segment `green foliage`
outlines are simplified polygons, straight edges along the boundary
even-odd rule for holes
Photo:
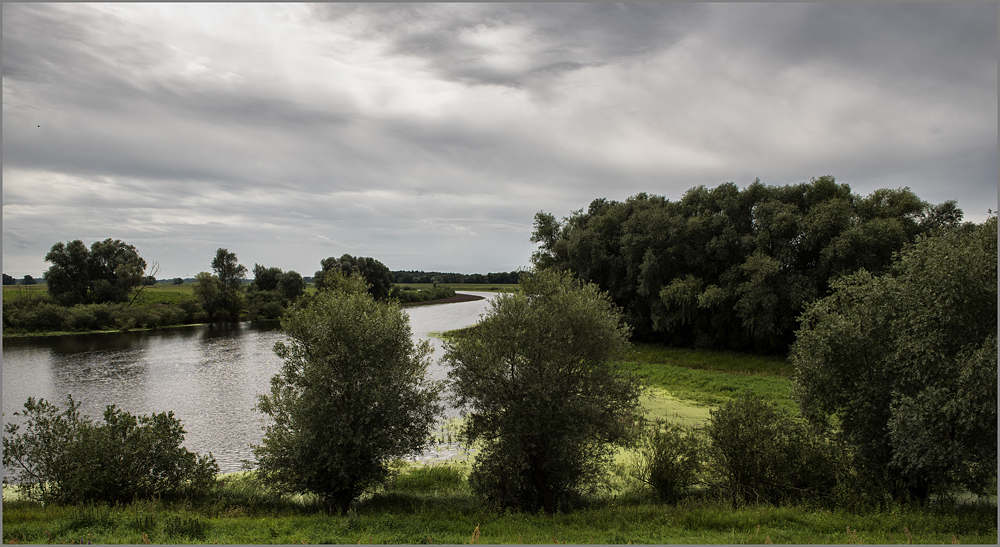
[[[305,293],[305,283],[300,274],[294,271],[284,272],[279,268],[275,267],[266,268],[256,263],[253,271],[255,278],[248,288],[246,302],[248,314],[251,319],[260,319],[271,320],[279,318],[284,314],[287,307]]]
[[[271,379],[271,394],[261,396],[257,409],[272,419],[261,444],[253,449],[263,479],[281,491],[316,493],[327,505],[346,513],[351,503],[363,493],[383,483],[390,476],[389,462],[424,446],[440,407],[438,403],[440,385],[424,378],[431,350],[427,342],[414,346],[407,317],[395,301],[376,302],[360,275],[351,275],[334,288],[319,292],[315,298],[300,303],[282,319],[282,328],[291,341],[274,345],[276,354],[284,360],[281,372]]]
[[[550,213],[538,212],[531,241],[540,245],[531,258],[536,267],[571,271],[608,292],[614,303],[622,308],[637,340],[688,346],[784,354],[793,339],[803,305],[828,292],[830,279],[863,268],[876,274],[887,271],[894,253],[923,233],[959,225],[963,213],[951,202],[930,207],[908,189],[880,189],[865,198],[851,193],[850,187],[827,175],[801,184],[777,187],[754,182],[742,190],[730,182],[709,190],[702,186],[690,189],[678,202],[642,193],[620,202],[601,199],[559,221]]]
[[[834,281],[832,293],[808,307],[790,357],[795,365],[794,392],[804,414],[819,424],[835,418],[846,441],[855,449],[858,472],[871,486],[880,485],[887,494],[907,493],[920,499],[958,484],[978,494],[996,489],[996,381],[997,221],[995,215],[981,225],[946,228],[903,249],[889,274],[877,276],[864,270]]]
[[[712,412],[706,432],[710,442],[710,460],[712,469],[717,475],[718,486],[726,493],[734,509],[748,503],[782,504],[804,499],[828,496],[835,489],[838,472],[835,455],[832,447],[800,421],[751,392],[746,393]]]
[[[155,497],[204,494],[214,483],[218,468],[212,456],[199,456],[182,447],[184,429],[171,412],[136,417],[111,405],[104,411],[104,423],[95,423],[79,413],[79,404],[68,396],[68,407],[63,411],[42,399],[29,398],[22,411],[13,414],[25,420],[25,433],[19,433],[20,425],[11,421],[5,425],[3,465],[15,474],[9,479],[18,484],[27,497],[45,502],[66,503],[102,502],[116,503]]]
[[[396,299],[402,304],[417,302],[423,302],[448,298],[456,296],[456,292],[452,289],[447,287],[433,287],[417,290],[413,290],[405,286],[404,287],[394,286],[389,296]]]
[[[223,248],[219,248],[216,255],[211,264],[221,287],[221,295],[217,301],[215,311],[208,314],[215,320],[220,313],[225,316],[221,320],[238,321],[244,303],[243,298],[243,279],[247,272],[246,267],[240,264],[236,255]]]
[[[331,272],[338,272],[344,277],[348,277],[355,273],[360,275],[365,281],[368,286],[368,290],[376,300],[383,300],[389,297],[394,278],[388,267],[381,262],[371,257],[354,257],[348,254],[344,254],[339,258],[331,257],[321,260],[321,270],[314,273],[314,283],[318,290],[334,287],[334,282],[330,276]]]
[[[50,296],[61,305],[68,306],[78,304],[110,302],[115,303],[127,302],[133,289],[142,285],[145,279],[146,261],[139,256],[134,246],[110,238],[93,244],[89,250],[79,239],[66,244],[60,242],[54,245],[46,255],[44,260],[53,264],[44,274]]]
[[[543,507],[549,514],[576,498],[584,487],[592,484],[616,446],[627,445],[632,437],[632,425],[638,411],[639,384],[614,363],[626,354],[628,333],[615,306],[594,285],[580,283],[567,274],[544,271],[521,278],[521,292],[496,296],[477,328],[445,343],[455,403],[469,412],[459,435],[468,443],[478,443],[479,451],[469,480],[472,490],[495,506],[536,511]]]
[[[225,300],[222,284],[218,277],[207,272],[200,272],[195,277],[192,289],[202,310],[208,315],[208,319],[213,322],[219,317],[220,313],[225,314],[224,306]]]
[[[656,494],[659,499],[667,503],[676,503],[689,495],[693,487],[701,482],[701,474],[704,463],[706,446],[699,431],[658,419],[646,424],[639,446],[639,460],[637,472],[639,480],[648,485]]]

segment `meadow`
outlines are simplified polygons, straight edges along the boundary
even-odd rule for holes
[[[314,497],[306,495],[278,495],[259,485],[250,472],[220,476],[220,486],[205,499],[182,501],[153,500],[124,505],[46,506],[19,499],[14,491],[4,489],[3,543],[182,543],[495,544],[562,543],[587,544],[733,544],[952,543],[997,544],[996,499],[925,507],[895,504],[879,510],[853,512],[810,504],[785,506],[749,505],[733,511],[725,500],[695,495],[675,505],[662,504],[634,478],[634,455],[624,450],[610,469],[605,480],[572,511],[552,515],[494,511],[480,504],[471,494],[465,479],[475,453],[448,461],[425,464],[399,461],[394,464],[397,475],[386,486],[363,497],[346,517],[327,513]],[[682,350],[639,344],[625,365],[646,381],[649,389],[642,399],[648,416],[693,425],[706,421],[710,410],[748,387],[783,405],[788,405],[789,367],[783,359],[710,351]]]

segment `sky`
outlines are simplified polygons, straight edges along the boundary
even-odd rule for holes
[[[376,257],[391,269],[483,273],[529,268],[534,214],[542,210],[561,218],[599,198],[621,201],[642,191],[677,200],[692,186],[795,184],[829,174],[861,196],[879,188],[908,187],[930,204],[956,199],[967,220],[981,222],[998,206],[998,4],[949,2],[934,4],[559,3],[351,4],[99,4],[3,3],[3,272],[41,277],[46,252],[57,242],[121,239],[160,266],[158,278],[191,277],[209,267],[218,247],[234,252],[250,271],[256,263],[312,275],[325,257],[347,255]]]

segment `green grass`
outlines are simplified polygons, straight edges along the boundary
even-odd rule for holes
[[[688,405],[721,406],[748,389],[789,409],[795,409],[795,404],[791,399],[790,364],[783,358],[751,355],[720,351],[667,348],[649,344],[635,344],[633,353],[623,365],[638,376],[651,387],[655,389],[653,399],[657,398],[655,393],[667,393],[674,402],[668,404],[678,408]],[[690,419],[680,421],[691,423]]]
[[[363,499],[347,517],[325,513],[309,496],[276,496],[249,481],[247,475],[226,477],[226,484],[209,499],[194,503],[141,502],[120,506],[44,507],[36,503],[4,500],[3,543],[38,543],[242,543],[423,544],[430,543],[469,544],[587,543],[610,544],[867,543],[971,543],[996,544],[995,506],[975,505],[936,511],[904,507],[864,514],[824,510],[806,506],[766,507],[752,506],[734,512],[725,503],[708,499],[692,500],[673,506],[656,503],[636,491],[591,497],[577,510],[552,516],[492,511],[478,504],[468,491],[462,469],[445,466],[423,467],[409,464],[392,486]]]

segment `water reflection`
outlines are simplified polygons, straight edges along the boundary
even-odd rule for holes
[[[259,395],[270,391],[270,378],[280,370],[281,362],[271,350],[276,342],[286,340],[276,323],[243,323],[223,325],[204,325],[155,331],[9,339],[3,340],[3,421],[9,423],[28,397],[44,398],[64,407],[66,395],[71,393],[85,414],[97,419],[111,403],[136,415],[172,411],[183,422],[186,432],[185,446],[196,452],[212,452],[224,473],[238,470],[242,460],[251,458],[250,444],[259,444],[263,433],[261,415],[253,410]],[[437,362],[444,352],[440,341],[429,334],[473,325],[486,308],[487,300],[407,309],[414,339],[430,339],[435,350],[429,375],[437,380],[446,377],[446,370]],[[493,293],[474,293],[491,299]]]

